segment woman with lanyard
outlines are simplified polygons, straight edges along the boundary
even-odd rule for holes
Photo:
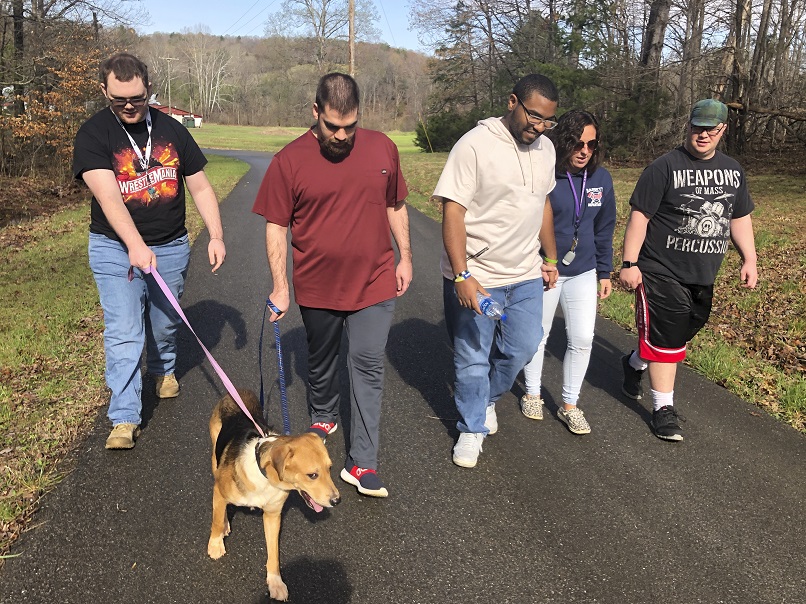
[[[563,363],[563,379],[562,398],[557,415],[573,434],[588,434],[592,430],[577,403],[591,354],[598,298],[604,299],[611,294],[612,240],[616,218],[616,208],[612,180],[607,170],[600,167],[601,157],[598,120],[586,111],[573,110],[564,114],[551,134],[556,150],[556,186],[549,196],[554,216],[554,226],[557,248],[559,278],[555,288],[544,291],[543,310],[543,337],[536,354],[524,369],[526,392],[520,402],[522,412],[527,418],[543,420],[543,401],[540,395],[542,370],[545,350],[557,306],[561,305],[566,325],[567,345]]]

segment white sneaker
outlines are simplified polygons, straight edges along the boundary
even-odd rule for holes
[[[495,411],[495,404],[491,404],[486,407],[486,415],[485,420],[484,427],[488,429],[488,434],[491,435],[496,433],[498,429],[497,415]]]
[[[472,468],[476,466],[479,454],[482,450],[482,443],[485,435],[478,433],[461,433],[457,442],[453,450],[453,463],[461,467]]]

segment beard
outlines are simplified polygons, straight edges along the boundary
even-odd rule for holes
[[[319,140],[320,152],[325,158],[332,162],[337,163],[344,160],[351,152],[354,146],[354,137],[351,137],[345,141],[338,143],[328,140]]]
[[[519,143],[527,146],[532,144],[541,137],[542,133],[531,127],[525,128],[518,128],[516,124],[512,123],[509,129],[511,134],[515,140]],[[528,135],[534,136],[533,140],[528,139]]]

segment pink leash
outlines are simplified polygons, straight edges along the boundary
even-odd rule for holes
[[[156,269],[152,267],[148,267],[145,269],[140,269],[145,273],[151,274],[173,307],[183,320],[195,337],[218,375],[221,379],[227,391],[244,413],[253,423],[261,437],[265,438],[266,434],[257,423],[246,407],[237,391],[228,377],[224,372],[200,339],[193,329],[172,292]],[[134,277],[134,267],[130,267],[128,276],[130,282]]]

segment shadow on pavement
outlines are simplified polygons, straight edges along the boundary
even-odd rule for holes
[[[387,346],[387,357],[404,382],[419,392],[423,400],[430,405],[435,415],[442,423],[446,431],[453,436],[457,435],[456,424],[458,416],[453,400],[453,352],[448,340],[447,331],[443,320],[438,324],[430,323],[421,319],[413,318],[392,325]]]

